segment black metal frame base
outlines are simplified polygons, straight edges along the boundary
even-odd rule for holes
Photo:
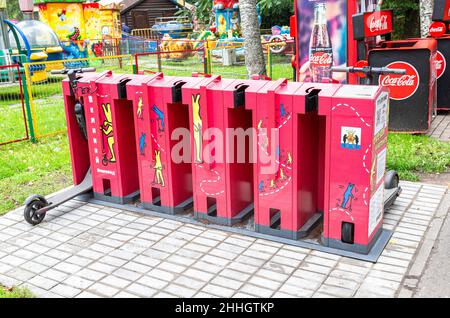
[[[159,196],[153,203],[143,202],[142,203],[143,208],[147,210],[150,210],[164,214],[173,215],[179,214],[183,213],[189,209],[193,206],[193,198],[191,197],[186,200],[180,204],[174,207],[167,206],[163,206],[157,203],[161,202]]]
[[[162,217],[190,224],[194,224],[208,228],[220,230],[232,233],[244,235],[256,238],[264,239],[284,244],[306,248],[360,260],[376,263],[384,248],[388,243],[393,233],[393,231],[382,229],[380,234],[370,250],[367,254],[363,254],[352,251],[345,250],[332,247],[308,240],[296,240],[260,233],[246,228],[225,226],[218,224],[206,224],[188,216],[164,214],[157,212],[146,210],[131,204],[127,204],[123,205],[115,203],[102,201],[94,199],[87,200],[78,196],[77,199],[96,204],[104,205],[111,207],[154,217]]]
[[[368,245],[356,244],[351,244],[345,243],[340,240],[332,239],[321,236],[321,240],[323,245],[329,247],[343,250],[352,252],[364,254],[368,254],[372,249],[379,239],[382,232],[382,228],[380,227],[377,231],[370,243]]]
[[[316,226],[320,223],[322,219],[323,213],[318,212],[311,217],[298,231],[294,231],[275,229],[268,226],[259,225],[255,224],[255,231],[261,233],[289,239],[296,240],[307,237]]]
[[[98,193],[94,192],[94,198],[102,201],[120,204],[127,204],[131,203],[135,201],[139,198],[140,192],[136,191],[124,197],[122,197],[107,195],[103,193]]]
[[[208,213],[199,212],[194,210],[194,219],[206,220],[212,223],[230,226],[234,225],[241,222],[249,216],[254,210],[254,204],[252,203],[245,208],[241,211],[235,216],[231,218],[220,217],[211,215],[217,210],[216,205],[211,206],[208,210]]]

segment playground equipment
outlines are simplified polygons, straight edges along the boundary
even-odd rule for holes
[[[193,49],[195,42],[188,39],[172,39],[167,32],[163,37],[161,41],[160,47],[160,51],[164,53],[160,57],[164,58],[176,60],[182,60],[194,54]]]
[[[389,96],[386,88],[376,86],[311,83],[290,83],[283,79],[276,81],[223,79],[219,77],[167,77],[160,73],[151,75],[114,75],[110,71],[100,74],[73,74],[63,85],[74,181],[77,186],[87,176],[92,179],[92,191],[99,202],[124,209],[174,214],[180,213],[179,219],[194,218],[233,227],[233,231],[315,249],[375,262],[390,237],[390,232],[382,229],[385,194],[385,168]],[[36,224],[42,221],[44,213],[54,206],[40,196],[32,196],[26,203],[25,215],[28,222]],[[397,194],[398,179],[391,175],[392,190]],[[240,129],[244,132],[243,139],[232,133]],[[254,212],[254,223],[245,218]],[[181,141],[183,133],[188,131],[187,140]],[[178,141],[173,139],[174,133],[181,133]],[[223,135],[217,134],[214,129],[222,131]],[[193,212],[189,210],[193,200]],[[251,144],[255,147],[252,155]]]
[[[213,10],[215,13],[215,27],[219,38],[234,37],[241,37],[240,24],[240,20],[239,5],[237,0],[213,0]]]
[[[193,24],[189,20],[184,18],[170,17],[160,17],[155,20],[155,25],[152,26],[152,30],[157,33],[159,37],[163,37],[167,35],[171,38],[186,38],[188,34],[192,32],[193,28]]]
[[[92,179],[90,169],[89,157],[82,153],[82,150],[87,148],[87,131],[84,106],[83,101],[80,97],[80,90],[78,89],[77,82],[81,73],[94,72],[95,68],[68,69],[50,71],[54,74],[68,74],[68,81],[63,82],[64,91],[71,92],[64,96],[65,100],[65,107],[68,130],[71,134],[70,145],[72,160],[72,167],[74,182],[74,187],[68,190],[59,193],[46,199],[43,195],[31,195],[25,201],[24,218],[30,224],[35,225],[41,223],[45,217],[46,213],[50,210],[77,196],[92,190]]]
[[[48,60],[62,60],[62,49],[59,41],[52,29],[42,22],[33,20],[27,20],[19,22],[15,24],[8,20],[4,21],[9,27],[9,42],[11,43],[12,55],[25,56],[27,60],[17,61],[21,63],[26,62],[42,62]],[[39,82],[47,79],[47,75],[45,65],[37,65],[30,69],[31,79],[34,82]]]

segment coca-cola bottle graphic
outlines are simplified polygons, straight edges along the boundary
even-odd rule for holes
[[[310,74],[312,82],[321,82],[326,78],[331,78],[331,68],[333,65],[333,55],[331,42],[327,27],[326,12],[326,3],[319,2],[314,4],[314,24],[311,35],[310,44],[309,60],[310,62]]]

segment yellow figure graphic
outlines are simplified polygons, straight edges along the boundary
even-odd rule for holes
[[[270,182],[270,186],[271,188],[275,188],[276,187],[275,180],[272,179]]]
[[[163,167],[161,161],[161,151],[159,150],[155,150],[155,161],[154,168],[155,172],[154,183],[156,184],[160,184],[163,188],[164,186],[164,178],[162,172]]]
[[[260,121],[259,121],[257,126],[258,130],[261,129],[263,122],[261,119]]]
[[[287,163],[290,164],[292,163],[292,157],[290,152],[289,151],[288,156]]]
[[[285,175],[283,169],[280,169],[280,179],[283,179],[281,180],[285,179]]]
[[[351,130],[349,130],[347,134],[347,143],[350,144],[354,144],[356,143],[355,132]]]
[[[202,119],[200,113],[200,94],[196,94],[198,95],[192,96],[193,114],[193,120],[194,136],[195,150],[194,148],[195,154],[195,161],[201,163],[202,161],[202,155],[201,157],[202,151]]]
[[[143,101],[142,96],[139,96],[138,102],[137,117],[137,118],[142,119],[142,113],[143,105]]]
[[[106,119],[101,127],[101,129],[104,134],[107,138],[107,141],[111,157],[108,161],[112,163],[116,162],[115,154],[114,149],[114,142],[115,144],[114,135],[112,122],[112,118],[111,107],[109,103],[105,104],[102,104],[103,111]],[[105,158],[106,160],[106,156],[105,154]]]

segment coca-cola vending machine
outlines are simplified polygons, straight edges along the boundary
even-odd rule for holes
[[[450,62],[449,58],[450,56],[450,0],[434,0],[433,22],[429,29],[429,36],[437,40],[436,66],[437,88],[437,95],[436,110],[450,110],[450,70],[448,66]]]
[[[332,82],[347,83],[348,79],[346,74],[332,74],[331,69],[334,66],[346,66],[349,61],[356,61],[356,56],[353,55],[354,49],[348,49],[355,43],[349,43],[347,39],[352,29],[348,27],[351,23],[351,16],[357,11],[357,1],[337,0],[295,0],[295,15],[291,19],[291,35],[295,37],[296,45],[296,56],[293,64],[296,70],[296,80],[304,82]]]

